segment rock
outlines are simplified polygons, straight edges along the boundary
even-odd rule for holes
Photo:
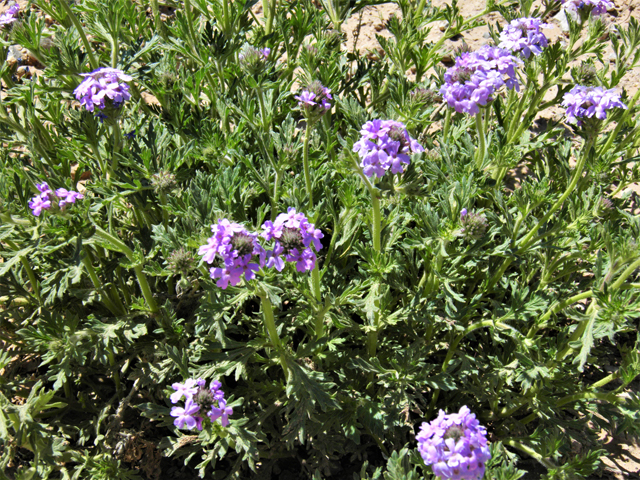
[[[485,32],[483,35],[483,38],[487,39],[491,38],[491,36],[489,32]]]
[[[559,24],[563,32],[569,32],[569,26],[567,18],[564,9],[561,9],[559,13],[553,17],[554,21],[555,19]]]
[[[35,68],[23,65],[19,66],[16,70],[15,75],[18,79],[22,79],[24,77],[28,78],[32,78],[35,72]]]

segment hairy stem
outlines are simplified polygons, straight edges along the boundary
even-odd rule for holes
[[[307,121],[303,146],[303,165],[305,182],[309,203],[309,210],[313,209],[313,195],[311,179],[310,175],[309,162],[309,145],[312,128],[311,124],[308,119]]]
[[[60,0],[59,3],[65,11],[74,25],[78,32],[81,38],[81,40],[87,52],[92,69],[94,70],[99,68],[99,64],[93,52],[90,44],[82,26],[82,25],[69,6],[66,0]]]
[[[476,153],[475,166],[477,170],[481,169],[483,165],[486,152],[486,144],[484,128],[482,118],[482,110],[475,115],[476,128],[478,137],[479,145]]]
[[[282,344],[277,332],[273,310],[271,303],[267,295],[263,292],[260,296],[265,326],[269,337],[276,350],[277,350],[280,357],[280,362],[285,375],[285,379],[288,379],[288,369]]]

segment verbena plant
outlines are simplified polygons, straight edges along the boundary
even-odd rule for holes
[[[265,0],[261,19],[255,16],[252,3],[205,0],[162,2],[35,0],[28,9],[3,16],[2,59],[18,45],[28,50],[32,68],[5,61],[0,71],[4,87],[0,104],[0,288],[4,376],[0,379],[0,478],[132,479],[137,478],[268,478],[286,469],[301,478],[414,479],[436,475],[461,478],[520,479],[519,459],[533,458],[547,468],[546,478],[584,478],[599,468],[598,430],[638,434],[640,399],[629,386],[640,372],[639,306],[640,226],[629,185],[640,180],[636,154],[640,143],[637,99],[618,87],[624,75],[640,61],[640,25],[605,27],[598,15],[608,2],[567,2],[569,37],[547,45],[538,21],[491,27],[493,48],[470,54],[454,51],[455,66],[444,71],[444,41],[480,24],[485,13],[497,11],[509,22],[526,16],[547,20],[562,4],[551,0],[534,9],[530,0],[490,2],[480,16],[463,19],[455,2],[439,9],[424,1],[398,0],[400,14],[388,20],[390,39],[378,38],[385,53],[376,61],[343,49],[342,22],[371,2]],[[164,473],[141,466],[130,453],[138,437],[150,442]],[[478,460],[469,475],[433,463],[461,448],[459,461]],[[426,41],[435,21],[447,24],[436,44]],[[527,166],[527,174],[513,188],[513,169]],[[567,112],[562,118],[546,118],[545,111],[553,106]],[[40,361],[35,371],[19,370],[28,357]],[[616,61],[604,62],[605,45],[612,45]],[[488,446],[470,450],[464,437]],[[457,417],[471,426],[452,430]]]

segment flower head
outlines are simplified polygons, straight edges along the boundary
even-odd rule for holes
[[[427,466],[431,466],[434,474],[442,479],[465,480],[479,480],[483,477],[486,463],[491,457],[486,438],[486,429],[480,425],[474,414],[470,413],[469,407],[463,406],[458,413],[448,414],[441,410],[437,418],[429,423],[423,423],[420,431],[416,438],[418,442],[418,450]]]
[[[128,76],[121,71],[113,68],[100,68],[88,74],[80,74],[85,78],[79,86],[74,91],[76,98],[88,111],[93,112],[96,106],[101,110],[107,107],[111,107],[115,109],[119,108],[126,100],[130,99],[129,86],[126,82],[131,81],[132,77]]]
[[[217,285],[221,288],[226,289],[230,283],[233,287],[241,282],[242,275],[247,280],[255,279],[255,274],[264,264],[266,253],[258,241],[258,235],[247,230],[240,224],[230,222],[226,219],[220,219],[217,225],[212,225],[213,236],[209,238],[206,245],[201,246],[198,253],[203,256],[203,260],[210,264],[214,263],[215,258],[219,256],[223,263],[223,266],[210,269],[211,278],[218,280]]]
[[[608,90],[601,87],[589,87],[577,85],[569,92],[564,95],[562,105],[566,107],[566,115],[569,122],[580,126],[584,119],[595,117],[600,120],[607,119],[607,110],[614,108],[618,108],[627,109],[626,105],[620,101],[620,95],[612,89]]]
[[[60,188],[55,191],[55,195],[60,199],[59,206],[62,210],[67,204],[74,204],[76,200],[84,198],[84,195],[78,192],[68,190],[63,188]]]
[[[473,116],[479,112],[479,106],[486,106],[493,98],[494,93],[502,87],[519,90],[519,85],[515,70],[522,62],[507,50],[486,45],[475,52],[464,53],[455,59],[455,65],[447,70],[444,75],[445,83],[441,88],[440,92],[451,108],[460,113],[467,113]]]
[[[222,426],[229,426],[228,416],[234,412],[231,408],[226,406],[226,402],[224,399],[224,393],[221,389],[221,383],[216,380],[212,381],[207,389],[205,379],[187,379],[183,384],[179,383],[175,383],[171,386],[175,391],[170,397],[171,403],[176,403],[185,397],[185,407],[173,407],[171,411],[171,416],[176,417],[174,421],[174,425],[179,428],[197,429],[202,431],[204,418],[207,417],[213,422],[220,418]]]
[[[361,159],[361,166],[365,175],[369,177],[376,175],[379,179],[389,170],[393,173],[403,173],[405,165],[410,164],[410,153],[424,152],[424,148],[415,139],[410,136],[403,123],[391,120],[374,120],[365,123],[360,132],[362,136],[360,140],[354,144],[353,151],[358,153]]]
[[[298,95],[293,97],[298,101],[299,106],[309,121],[315,121],[331,109],[333,97],[329,88],[325,87],[318,81],[314,81],[304,90]]]
[[[32,198],[29,202],[29,206],[32,210],[33,215],[40,216],[43,210],[49,210],[57,206],[62,212],[69,204],[73,204],[77,201],[75,200],[84,198],[84,195],[78,192],[68,190],[64,188],[59,188],[54,193],[46,182],[40,184],[36,184],[36,187],[40,193]]]
[[[460,234],[468,240],[476,240],[482,238],[485,234],[488,227],[486,216],[473,212],[469,213],[466,208],[462,208],[460,215],[460,222],[462,226]]]
[[[247,73],[251,75],[257,74],[264,70],[268,58],[271,52],[270,47],[259,49],[248,45],[238,57],[241,68]]]
[[[525,58],[529,58],[532,53],[536,56],[542,54],[542,49],[548,45],[548,41],[545,35],[541,32],[540,28],[550,28],[548,24],[543,23],[540,19],[532,17],[526,17],[513,20],[503,30],[500,35],[500,41],[499,48],[505,49],[515,53],[519,51]]]
[[[281,271],[285,265],[284,260],[295,263],[297,271],[302,272],[313,270],[316,264],[316,255],[313,249],[318,251],[323,247],[320,241],[324,236],[321,231],[315,228],[315,225],[310,223],[305,215],[296,211],[295,208],[289,207],[287,213],[279,214],[273,222],[267,221],[262,225],[263,231],[261,235],[267,241],[274,240],[274,248],[266,252],[266,266]]]
[[[605,14],[610,9],[614,8],[615,6],[613,2],[609,0],[562,0],[566,10],[575,16],[579,15],[581,12],[585,12],[588,16],[589,13],[596,16]]]
[[[20,9],[19,4],[15,3],[9,7],[5,12],[0,15],[0,27],[5,26],[3,25],[8,25],[16,21]]]

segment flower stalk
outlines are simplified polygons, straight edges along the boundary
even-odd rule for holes
[[[282,368],[285,375],[285,379],[288,379],[288,371],[287,362],[283,346],[277,331],[272,305],[266,293],[261,291],[258,295],[261,300],[265,328],[272,343],[279,355]]]
[[[90,44],[87,37],[82,25],[71,9],[66,0],[61,0],[59,3],[65,11],[74,25],[80,36],[86,51],[89,58],[90,64],[93,70],[97,69],[100,66],[93,52]]]
[[[117,251],[124,254],[130,262],[135,263],[139,260],[131,249],[115,236],[108,233],[96,225],[95,236],[109,246],[111,250]],[[142,264],[138,264],[134,266],[134,271],[143,296],[151,312],[155,314],[159,312],[159,307],[158,307],[146,277],[143,271]]]

